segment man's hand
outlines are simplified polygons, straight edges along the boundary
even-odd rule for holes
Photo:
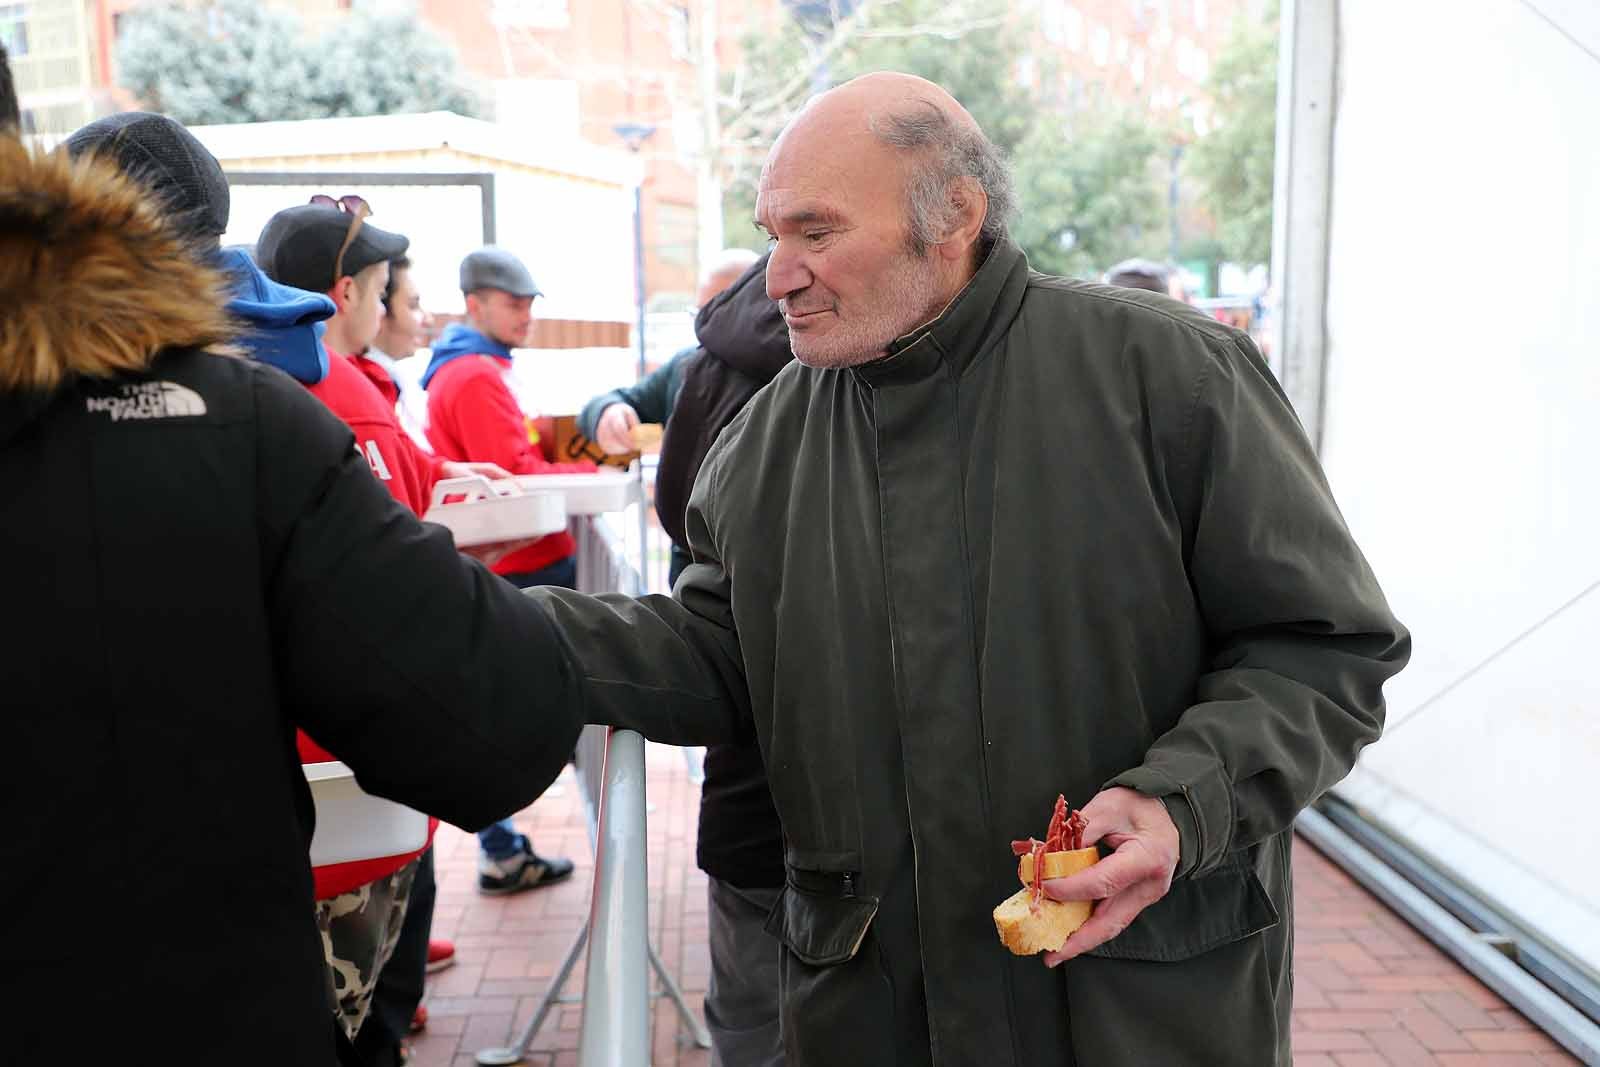
[[[454,478],[477,475],[493,480],[511,479],[511,473],[493,463],[485,462],[467,462],[445,461],[442,468],[445,477]]]
[[[630,431],[639,424],[638,414],[630,405],[618,402],[607,406],[602,412],[596,427],[596,442],[607,454],[626,454],[636,450]]]
[[[1116,850],[1089,868],[1066,878],[1043,881],[1044,895],[1057,900],[1092,900],[1098,902],[1089,920],[1069,937],[1060,950],[1045,953],[1044,962],[1050,968],[1093,949],[1121,933],[1144,908],[1167,895],[1180,858],[1180,836],[1162,801],[1123,787],[1114,787],[1097,794],[1081,811],[1088,822],[1082,837],[1086,845],[1100,841]]]

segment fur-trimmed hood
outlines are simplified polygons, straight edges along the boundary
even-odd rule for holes
[[[76,377],[105,378],[146,369],[159,352],[168,348],[215,348],[228,340],[233,330],[224,308],[228,298],[226,275],[206,264],[205,255],[167,225],[158,202],[109,163],[93,159],[71,160],[64,152],[38,153],[7,136],[0,136],[0,442],[10,436],[17,420]]]

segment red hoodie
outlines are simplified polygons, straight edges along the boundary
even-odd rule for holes
[[[428,508],[434,483],[442,477],[442,459],[425,452],[416,445],[400,425],[393,404],[349,358],[330,352],[329,372],[322,382],[307,388],[347,425],[356,436],[357,446],[377,477],[394,496],[420,517]]]
[[[439,367],[428,384],[428,438],[437,454],[450,460],[492,462],[516,475],[595,472],[595,465],[587,461],[568,464],[545,461],[536,444],[537,437],[503,377],[508,368],[507,362],[487,354],[457,357]],[[529,547],[507,556],[491,569],[503,575],[534,572],[575,554],[575,543],[567,532],[545,536]]]
[[[330,351],[328,375],[319,383],[306,387],[354,432],[357,448],[380,481],[394,497],[420,517],[429,506],[433,485],[439,479],[441,460],[419,449],[399,424],[393,405],[351,360]],[[348,892],[392,873],[421,854],[421,849],[406,854],[313,868],[316,899],[323,900]],[[331,761],[335,758],[302,733],[296,733],[302,763]],[[429,818],[428,841],[430,845],[438,820]]]

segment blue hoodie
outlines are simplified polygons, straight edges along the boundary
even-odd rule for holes
[[[329,297],[279,284],[263,274],[244,248],[232,247],[220,251],[220,265],[228,272],[233,283],[227,311],[251,327],[236,340],[252,358],[282,370],[306,385],[321,383],[329,371],[328,353],[323,341],[324,323],[337,309]]]
[[[427,389],[435,373],[446,363],[454,359],[471,355],[488,355],[508,361],[512,358],[511,348],[462,323],[451,323],[444,331],[432,347],[432,354],[429,364],[421,378],[421,387]]]

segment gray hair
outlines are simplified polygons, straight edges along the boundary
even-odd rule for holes
[[[955,220],[955,208],[949,195],[949,184],[965,176],[974,179],[986,194],[988,202],[979,240],[983,248],[1008,235],[1007,221],[1015,209],[1015,192],[1009,167],[1000,149],[977,128],[955,123],[946,112],[929,101],[919,100],[909,109],[903,108],[872,117],[871,131],[888,146],[916,154],[907,183],[908,241],[911,252],[921,256],[929,246],[945,239]]]

